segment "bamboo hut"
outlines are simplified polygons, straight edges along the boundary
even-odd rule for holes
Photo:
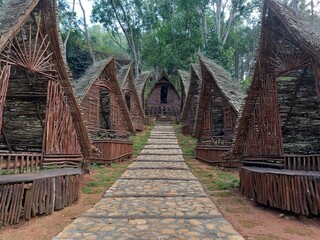
[[[105,163],[118,161],[126,159],[132,155],[132,144],[128,139],[129,134],[134,132],[134,128],[131,121],[121,90],[117,81],[117,75],[114,57],[110,57],[104,60],[98,61],[88,68],[83,76],[76,81],[75,85],[78,99],[86,121],[90,135],[98,152],[92,161]]]
[[[233,167],[237,166],[237,163],[225,160],[222,155],[231,150],[232,145],[232,141],[234,137],[236,123],[239,115],[239,111],[243,100],[243,94],[240,93],[238,85],[231,77],[227,71],[206,57],[199,55],[202,80],[202,85],[199,102],[198,112],[195,130],[195,135],[199,142],[196,148],[196,158],[219,166],[228,166]]]
[[[320,111],[319,107],[320,93],[320,33],[311,23],[298,13],[276,0],[265,0],[262,12],[262,24],[260,40],[259,53],[251,85],[245,103],[243,112],[239,122],[233,154],[234,158],[240,159],[244,166],[240,171],[241,184],[240,188],[243,193],[259,203],[305,215],[320,215],[320,201],[319,197],[320,187]]]
[[[187,71],[179,70],[178,69],[178,73],[180,78],[179,85],[180,83],[181,99],[181,113],[182,113],[186,98],[186,97],[188,93],[190,82],[190,75]]]
[[[141,106],[140,101],[134,82],[134,72],[133,65],[131,62],[130,64],[122,67],[118,73],[118,77],[117,78],[122,91],[123,97],[125,99],[125,103],[132,123],[135,130],[139,131],[143,130],[144,124],[144,111],[143,111]]]
[[[135,84],[137,92],[139,96],[142,108],[143,110],[144,108],[145,103],[146,89],[147,85],[152,83],[152,82],[155,78],[155,74],[151,71],[145,71],[147,72],[142,72],[139,76],[139,77],[135,79]]]
[[[201,87],[202,78],[201,77],[200,68],[199,64],[191,64],[190,86],[189,86],[187,91],[186,98],[181,116],[180,123],[181,121],[182,127],[181,131],[183,134],[187,134],[194,135],[195,131],[195,127],[196,119],[199,103],[199,102]]]
[[[169,79],[169,78],[165,72],[163,72],[157,81],[152,88],[146,100],[145,105],[145,112],[147,116],[156,117],[176,117],[180,115],[181,104],[181,100],[179,95],[176,89]]]
[[[9,0],[0,7],[0,122],[0,172],[3,176],[0,176],[0,221],[2,225],[15,224],[19,222],[21,218],[28,219],[40,214],[50,214],[55,210],[61,209],[75,201],[79,196],[79,183],[81,171],[79,168],[61,168],[69,166],[75,167],[91,158],[91,143],[75,97],[73,93],[73,89],[61,50],[62,47],[56,13],[57,8],[55,0]],[[56,170],[39,171],[50,167],[59,168]]]

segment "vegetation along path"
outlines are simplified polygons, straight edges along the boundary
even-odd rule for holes
[[[172,126],[168,123],[160,122],[155,126],[145,147],[140,154],[124,173],[105,194],[103,198],[94,206],[68,226],[58,235],[53,239],[148,239],[243,239],[223,217],[205,192],[199,180],[192,174],[184,160]]]

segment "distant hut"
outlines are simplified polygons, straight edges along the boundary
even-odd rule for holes
[[[196,119],[198,109],[199,105],[199,101],[201,88],[202,77],[201,79],[200,67],[199,64],[192,64],[191,67],[190,85],[188,88],[186,96],[186,100],[184,104],[183,110],[180,121],[182,125],[182,127],[181,132],[184,134],[188,134],[192,135],[195,133]]]
[[[61,209],[75,201],[79,195],[80,170],[75,168],[56,169],[69,166],[77,166],[81,163],[91,159],[91,142],[81,115],[65,63],[61,51],[62,47],[56,13],[56,0],[9,0],[0,7],[0,149],[0,173],[5,175],[0,177],[0,190],[2,211],[0,215],[0,221],[2,225],[18,223],[22,215],[26,220],[38,214],[51,214],[54,210]],[[37,172],[45,167],[46,171],[35,173],[29,172]],[[56,170],[47,170],[54,167]]]
[[[122,160],[132,154],[132,148],[131,144],[128,140],[129,133],[134,133],[134,129],[120,88],[117,79],[114,56],[107,59],[99,61],[89,67],[83,76],[77,80],[75,84],[80,106],[84,114],[91,137],[94,141],[95,146],[100,150],[100,156],[95,156],[95,161],[101,162]]]
[[[320,203],[318,190],[320,186],[320,107],[320,33],[313,24],[278,0],[265,0],[263,7],[259,53],[251,85],[245,103],[243,112],[239,124],[233,154],[235,158],[242,160],[244,167],[240,170],[241,184],[241,189],[243,193],[259,203],[306,215],[320,215]]]
[[[143,130],[144,124],[144,112],[140,103],[140,100],[138,95],[136,89],[134,82],[134,72],[133,65],[131,62],[130,64],[122,67],[118,73],[118,77],[117,77],[123,96],[125,100],[126,106],[130,116],[134,129],[139,131]]]
[[[195,135],[199,142],[196,149],[196,157],[201,160],[210,162],[222,166],[235,166],[235,164],[229,163],[222,159],[221,155],[231,149],[231,145],[235,132],[235,127],[244,95],[240,93],[238,85],[231,77],[227,71],[209,59],[203,56],[199,56],[200,62],[202,81],[202,86],[200,96],[197,120],[196,122]]]
[[[179,70],[178,71],[180,79],[180,83],[181,99],[181,112],[182,112],[186,98],[186,97],[188,93],[190,82],[190,75],[187,71]]]
[[[145,71],[147,72],[142,72],[139,76],[139,77],[135,79],[135,84],[137,92],[139,96],[142,108],[143,109],[144,109],[146,92],[146,88],[149,83],[150,86],[150,84],[155,78],[155,74],[151,71]]]
[[[148,116],[159,117],[163,116],[164,117],[180,116],[181,103],[181,99],[176,89],[169,79],[169,78],[164,71],[151,90],[146,100],[145,105],[145,111]]]

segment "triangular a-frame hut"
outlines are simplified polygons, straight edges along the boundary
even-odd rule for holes
[[[64,168],[69,165],[76,166],[83,162],[91,160],[92,152],[90,139],[74,94],[73,89],[61,50],[62,46],[56,14],[57,8],[55,0],[9,0],[0,7],[0,130],[0,174],[6,174],[0,177],[0,194],[2,210],[0,216],[1,225],[16,224],[23,218],[28,220],[36,215],[45,214],[50,214],[55,210],[61,209],[77,200],[79,196],[79,185],[81,172],[79,168]],[[45,167],[46,171],[38,171]],[[56,168],[50,171],[46,168]]]
[[[320,64],[320,31],[311,22],[277,0],[265,0],[263,8],[259,52],[251,85],[245,103],[243,112],[239,122],[235,144],[232,155],[242,161],[244,166],[240,171],[242,192],[260,203],[306,215],[320,213],[318,193],[312,190],[319,188],[319,180],[320,160]],[[271,186],[265,189],[259,186]],[[282,167],[285,170],[277,170]]]
[[[98,61],[88,68],[84,75],[76,81],[75,86],[82,111],[85,117],[88,128],[95,145],[101,152],[100,157],[95,157],[96,161],[100,160],[104,162],[107,161],[119,160],[118,157],[122,158],[132,154],[131,143],[128,149],[124,147],[118,149],[117,143],[123,143],[128,144],[128,137],[130,133],[134,133],[134,129],[120,88],[118,83],[114,56],[106,59]]]
[[[167,74],[163,71],[157,81],[152,88],[146,100],[145,105],[145,112],[148,116],[159,117],[163,116],[164,117],[169,117],[174,116],[176,117],[180,115],[181,105],[181,100],[179,95],[175,87],[171,82]]]
[[[1,94],[0,111],[0,127],[1,131],[0,144],[0,152],[6,153],[27,154],[32,153],[39,154],[45,165],[53,161],[57,164],[63,165],[82,158],[82,154],[89,161],[91,154],[91,143],[77,103],[61,51],[62,47],[56,16],[56,2],[52,0],[28,0],[24,1],[12,0],[1,6],[0,19],[1,28],[0,33],[0,73],[1,83],[0,90]],[[59,160],[59,156],[64,156],[65,161]]]
[[[143,130],[144,124],[144,111],[143,111],[141,106],[140,101],[134,82],[134,74],[133,63],[130,63],[130,64],[122,67],[118,73],[118,80],[123,96],[124,97],[126,106],[130,116],[134,129],[139,131]]]
[[[180,83],[181,99],[181,111],[182,113],[183,109],[186,99],[186,97],[188,93],[190,82],[190,75],[187,71],[179,70],[178,69],[178,73],[180,78]]]
[[[181,132],[184,134],[188,134],[193,135],[195,131],[195,126],[198,108],[199,106],[199,101],[201,88],[201,84],[202,80],[200,70],[200,65],[198,64],[191,64],[190,86],[189,87],[187,91],[186,98],[181,116],[180,123],[181,121],[182,127]]]
[[[142,108],[143,110],[144,108],[145,103],[145,99],[146,93],[145,92],[147,84],[148,84],[154,80],[155,80],[155,74],[151,71],[146,71],[139,74],[139,77],[135,79],[135,84],[137,92],[139,96]]]
[[[237,120],[243,99],[243,95],[239,90],[238,84],[233,80],[228,72],[220,66],[211,60],[199,54],[199,56],[202,80],[202,84],[196,123],[195,134],[196,137],[199,141],[196,151],[196,157],[199,159],[220,163],[220,155],[225,152],[230,150],[232,141],[234,137]],[[207,154],[209,150],[212,154]]]

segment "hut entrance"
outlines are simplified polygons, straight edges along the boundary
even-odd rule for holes
[[[126,92],[125,95],[125,102],[129,112],[131,111],[131,97],[130,92]]]
[[[100,88],[100,109],[99,113],[100,117],[100,127],[103,129],[112,129],[112,123],[110,119],[110,113],[111,115],[110,106],[110,96],[109,92],[105,89],[104,88]]]
[[[162,103],[167,103],[168,89],[168,87],[166,86],[162,86],[161,89],[161,100],[160,98],[161,102]]]
[[[43,135],[46,104],[46,98],[48,79],[37,74],[34,74],[22,68],[11,68],[11,75],[8,84],[8,89],[2,115],[2,123],[0,143],[0,150],[7,152],[41,152]]]

